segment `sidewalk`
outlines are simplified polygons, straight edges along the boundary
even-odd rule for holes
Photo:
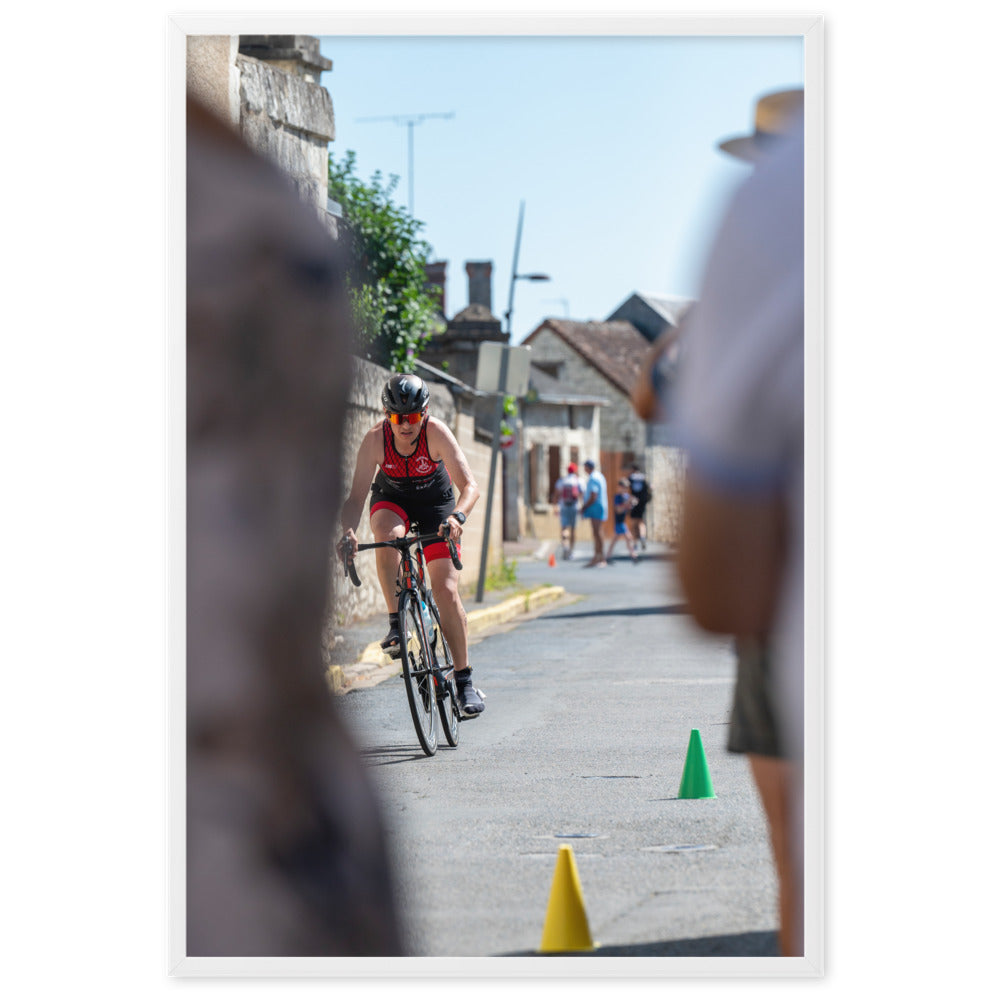
[[[388,628],[387,613],[379,613],[337,629],[334,648],[337,662],[327,667],[327,682],[334,694],[343,695],[354,689],[371,687],[401,673],[401,660],[391,660],[379,645]],[[508,621],[562,598],[565,594],[564,587],[545,584],[533,585],[524,584],[518,587],[484,592],[482,603],[475,602],[475,592],[462,598],[466,611],[470,638],[489,628]],[[528,561],[548,558],[548,553],[555,550],[556,542],[532,539],[526,539],[515,542],[504,542],[504,558],[508,560]]]

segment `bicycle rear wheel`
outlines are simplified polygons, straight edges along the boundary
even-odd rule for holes
[[[437,628],[437,640],[434,646],[435,661],[439,672],[436,678],[436,690],[439,714],[445,739],[452,748],[458,746],[460,715],[457,700],[457,693],[454,683],[454,666],[450,650],[446,643],[440,622],[440,616],[437,608],[431,598],[429,606]]]
[[[435,718],[437,713],[433,672],[433,653],[429,646],[430,637],[425,637],[421,619],[419,603],[409,593],[401,597],[400,620],[403,675],[412,718],[420,745],[426,755],[433,756],[438,748]]]

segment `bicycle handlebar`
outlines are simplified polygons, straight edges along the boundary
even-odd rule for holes
[[[435,533],[417,535],[409,535],[389,541],[358,544],[358,551],[392,547],[402,552],[407,550],[417,543],[427,543],[440,540],[442,536]],[[344,568],[344,575],[349,577],[354,585],[360,587],[361,583],[355,567],[353,558],[349,556],[346,548],[341,548],[341,555]],[[455,544],[447,528],[443,538],[448,544],[450,557],[456,569],[461,570],[462,564],[458,556]]]

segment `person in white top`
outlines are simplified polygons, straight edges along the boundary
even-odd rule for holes
[[[575,529],[578,512],[578,504],[582,490],[581,482],[577,472],[577,465],[572,462],[567,465],[567,474],[558,479],[553,488],[554,501],[558,504],[560,520],[561,538],[564,559],[571,559],[575,544]]]
[[[756,169],[735,196],[709,256],[700,297],[685,332],[685,353],[678,380],[677,421],[688,459],[683,522],[677,565],[692,616],[704,627],[756,645],[760,656],[740,655],[737,708],[742,684],[751,688],[752,702],[768,715],[774,742],[772,750],[748,752],[750,763],[769,821],[779,883],[782,954],[802,955],[802,825],[801,770],[803,738],[804,609],[803,480],[804,372],[804,155],[802,117],[792,109],[782,135],[771,134],[755,159]]]

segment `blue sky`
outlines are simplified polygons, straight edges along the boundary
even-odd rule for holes
[[[526,202],[518,271],[549,273],[549,283],[516,282],[512,340],[519,343],[546,315],[602,320],[634,290],[695,298],[705,251],[726,197],[747,169],[715,148],[719,140],[751,129],[755,99],[762,93],[803,83],[803,46],[799,37],[540,36],[484,36],[456,37],[386,36],[322,37],[321,52],[335,64],[320,80],[332,94],[337,134],[330,148],[338,159],[349,149],[357,153],[358,173],[367,180],[375,170],[400,176],[394,199],[405,207],[409,200],[407,126],[393,122],[357,122],[359,118],[451,113],[454,118],[429,118],[414,127],[414,215],[426,224],[422,234],[433,248],[432,258],[448,260],[446,311],[449,317],[468,304],[466,260],[493,260],[493,313],[502,319],[507,308],[519,205]]]

